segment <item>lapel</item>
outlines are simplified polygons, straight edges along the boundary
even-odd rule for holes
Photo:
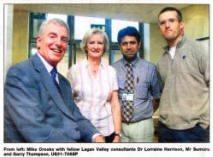
[[[72,112],[71,105],[69,105],[68,104],[70,104],[71,100],[71,87],[67,83],[65,79],[62,75],[58,73],[59,75],[58,74],[59,82],[59,87],[64,101],[65,105],[67,105],[67,106]]]
[[[50,95],[57,106],[65,115],[72,118],[71,112],[70,108],[66,107],[69,106],[64,104],[69,102],[66,99],[66,97],[64,97],[66,101],[66,102],[65,103],[62,97],[58,91],[57,87],[56,87],[51,79],[51,78],[48,72],[40,59],[37,55],[34,55],[31,59],[32,64],[34,68],[38,73],[40,76],[41,81],[44,86],[47,90]],[[63,88],[65,87],[61,87],[59,88]],[[67,94],[71,94],[70,92]],[[63,91],[62,93],[64,93]]]

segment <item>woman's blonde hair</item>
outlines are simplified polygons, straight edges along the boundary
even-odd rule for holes
[[[109,50],[109,40],[107,34],[103,31],[99,29],[95,28],[91,28],[93,29],[88,30],[85,34],[81,43],[81,48],[86,54],[88,53],[86,49],[87,45],[87,43],[90,37],[95,34],[99,34],[103,35],[104,39],[104,49],[103,54]]]

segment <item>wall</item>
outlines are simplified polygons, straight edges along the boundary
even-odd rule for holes
[[[185,25],[185,34],[188,38],[193,39],[195,39],[209,36],[209,5],[193,5],[191,6],[186,8],[182,10],[183,17]]]
[[[185,33],[188,37],[189,38],[194,39],[209,36],[209,14],[208,16],[209,10],[209,6],[207,5],[192,5],[182,10],[183,16],[185,23]],[[13,42],[12,49],[12,64],[25,60],[28,56],[28,12],[19,10],[15,10],[13,20],[14,18],[13,29]],[[160,55],[163,53],[162,48],[166,43],[162,37],[158,30],[158,26],[156,23],[152,23],[149,28],[150,30],[150,41],[149,41],[151,46],[149,47],[150,53],[148,57],[147,57],[151,62],[155,64],[157,61]]]
[[[161,34],[158,29],[158,25],[156,24],[150,24],[150,61],[155,64],[156,64],[159,57],[163,52],[162,47],[166,45],[166,43],[164,39],[162,38]]]
[[[208,5],[192,5],[188,7],[181,10],[183,17],[184,21],[184,25],[185,35],[190,39],[195,39],[209,36],[209,9]],[[156,64],[159,57],[163,52],[162,47],[166,45],[166,43],[165,41],[158,30],[158,25],[156,24],[150,24],[150,61],[155,64]]]
[[[5,74],[10,66],[12,62],[12,41],[13,19],[13,5],[5,5],[5,24],[4,22],[5,26],[3,27],[7,28],[5,30],[4,45],[5,43],[4,48],[4,80],[6,76]]]
[[[12,64],[14,64],[22,61],[28,58],[28,22],[29,20],[28,16],[28,12],[24,11],[16,10],[14,10],[13,17],[13,32],[12,49]]]

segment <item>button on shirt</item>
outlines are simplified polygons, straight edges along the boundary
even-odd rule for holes
[[[137,58],[132,62],[133,66],[134,84],[135,85],[134,94],[134,113],[133,117],[130,122],[136,122],[144,119],[151,118],[153,113],[153,109],[151,96],[155,99],[159,99],[160,97],[160,91],[159,82],[157,76],[156,68],[155,65],[145,60],[138,58]],[[124,90],[124,86],[126,78],[127,67],[127,63],[128,63],[125,59],[121,59],[113,64],[113,67],[116,69],[119,89],[119,96],[120,104],[122,104],[121,102],[122,94]]]

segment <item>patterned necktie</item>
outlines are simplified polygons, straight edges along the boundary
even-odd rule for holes
[[[132,93],[133,95],[134,91],[134,78],[133,73],[132,64],[127,63],[129,64],[127,64],[127,69],[126,78],[124,86],[124,92],[127,93]],[[129,122],[133,116],[134,110],[134,101],[122,100],[122,118],[123,118],[125,122]]]
[[[59,86],[58,82],[56,81],[56,77],[57,71],[55,67],[51,70],[50,74],[51,72],[51,78],[58,89],[60,89]]]

